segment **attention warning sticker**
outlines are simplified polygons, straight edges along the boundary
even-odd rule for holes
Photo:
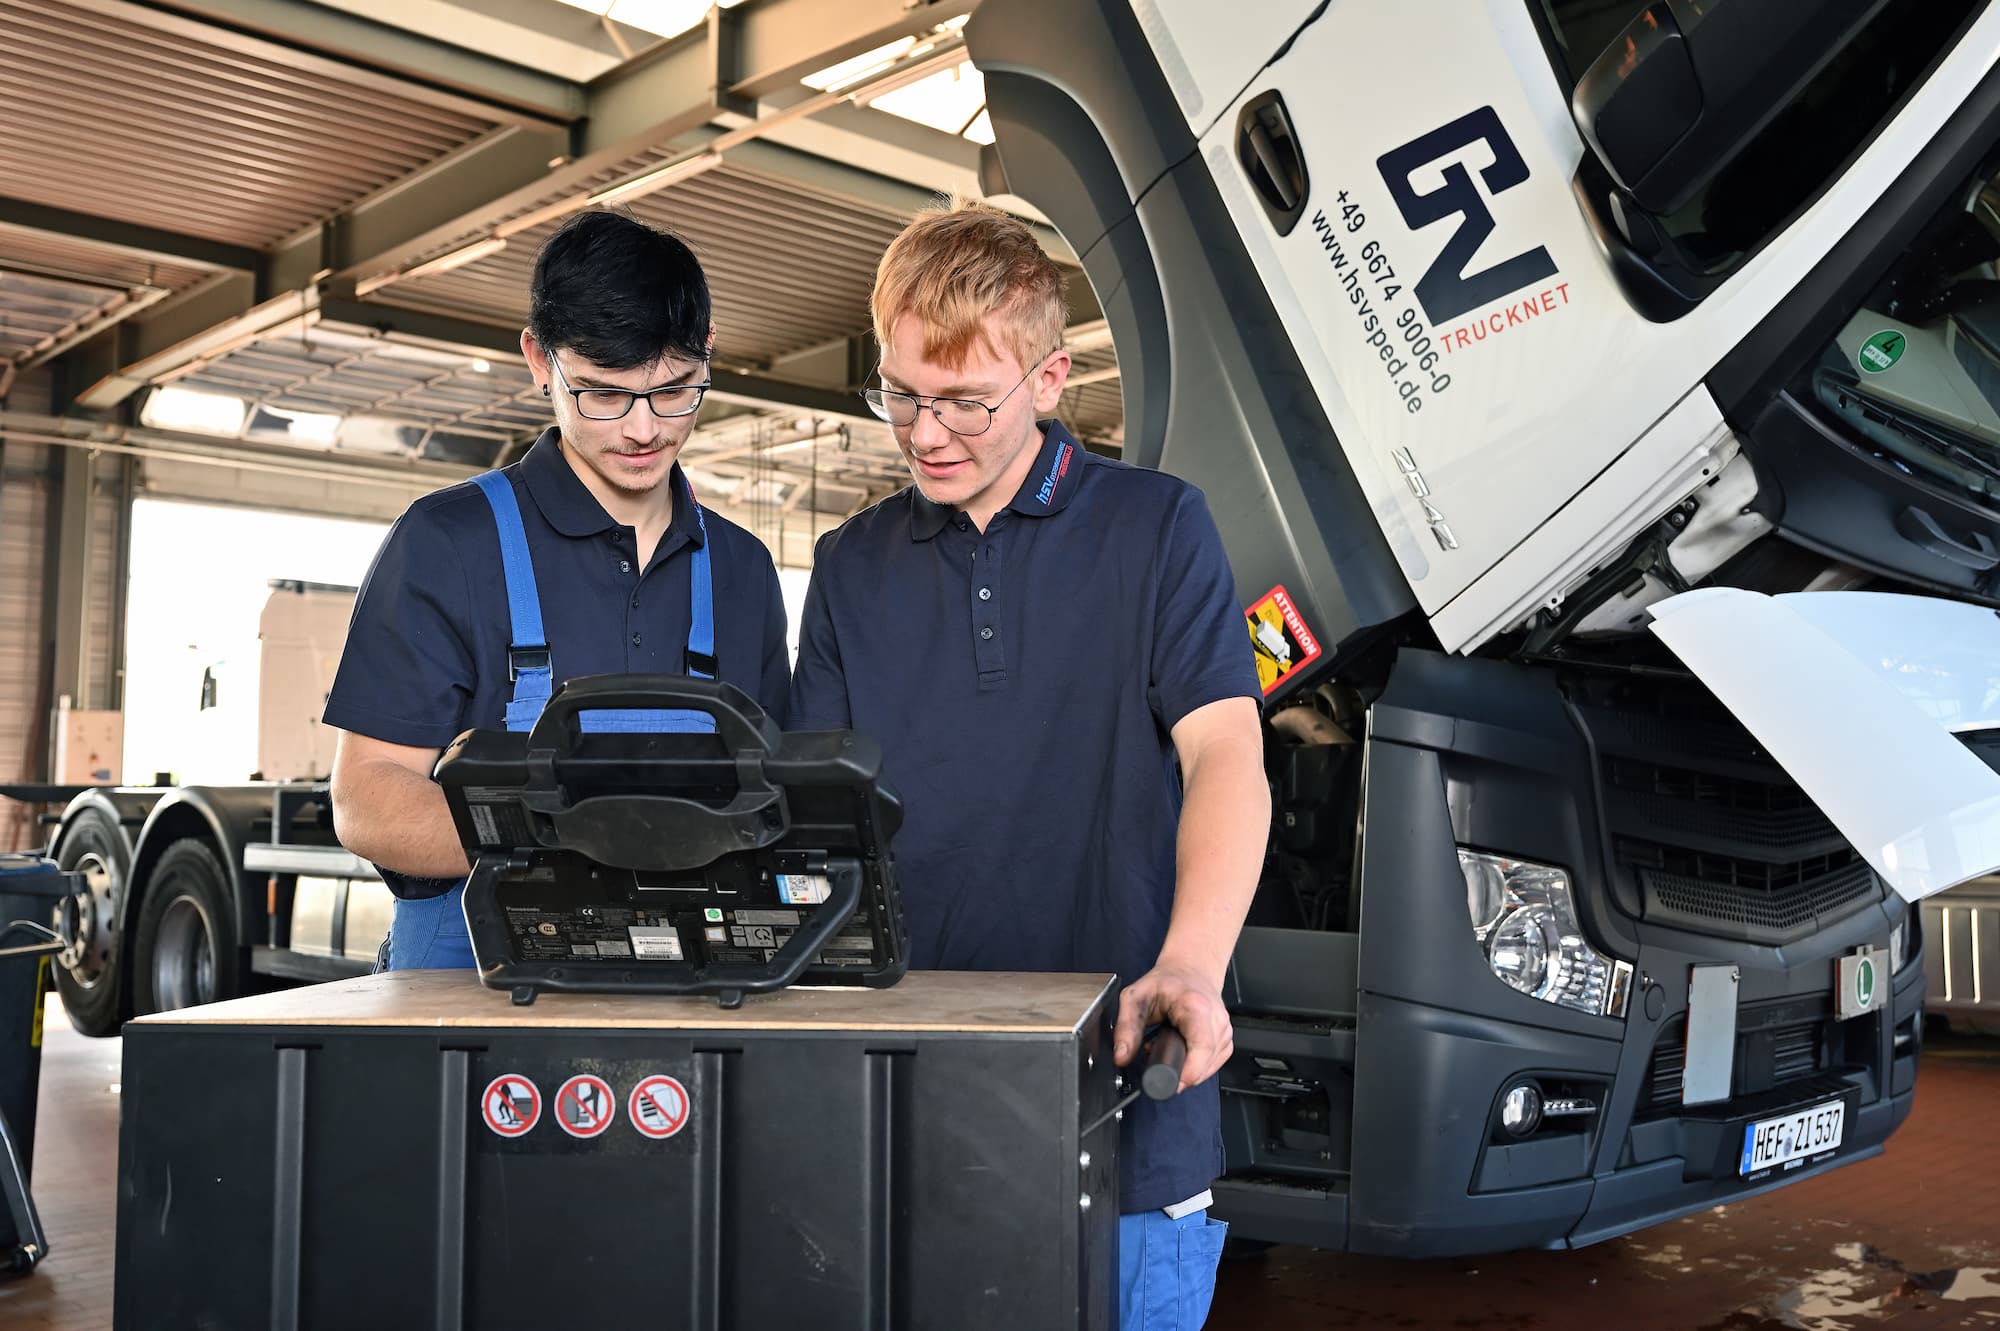
[[[1322,646],[1306,625],[1285,589],[1280,584],[1249,607],[1246,614],[1262,691],[1267,696],[1321,656]]]

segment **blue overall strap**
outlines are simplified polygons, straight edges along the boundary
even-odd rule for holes
[[[713,596],[710,555],[702,512],[689,487],[685,495],[692,506],[702,539],[694,551],[690,566],[691,620],[685,653],[684,673],[711,680],[716,677],[717,664],[714,652]],[[578,718],[581,729],[590,733],[703,733],[715,731],[715,720],[705,713],[682,710],[607,709],[583,713]]]
[[[694,554],[690,573],[691,623],[686,650],[685,673],[707,679],[716,678],[717,665],[714,648],[713,602],[709,552],[703,515],[698,503],[694,503],[690,489],[689,494],[702,540]]]
[[[473,477],[492,509],[498,534],[510,616],[509,675],[514,690],[505,710],[505,728],[509,731],[531,730],[552,693],[552,661],[543,626],[532,561],[515,494],[509,478],[497,470]]]

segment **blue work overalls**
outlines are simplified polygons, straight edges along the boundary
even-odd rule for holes
[[[474,478],[491,506],[498,532],[510,617],[509,661],[514,690],[505,712],[505,729],[516,732],[532,730],[552,692],[552,653],[546,641],[531,556],[512,485],[505,475],[493,470]],[[442,895],[415,900],[395,899],[385,965],[389,970],[469,968],[475,964],[463,910],[463,879]],[[715,678],[713,598],[709,551],[701,511],[690,490],[687,496],[704,539],[695,545],[690,573],[692,613],[686,651],[688,673],[703,678]],[[606,709],[580,713],[579,724],[587,732],[689,733],[715,730],[714,720],[704,712]]]

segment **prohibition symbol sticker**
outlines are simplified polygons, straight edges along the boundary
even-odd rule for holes
[[[517,1074],[502,1074],[491,1081],[482,1096],[481,1111],[486,1125],[495,1133],[504,1138],[517,1138],[528,1132],[538,1121],[541,1110],[541,1096],[531,1080]]]
[[[606,1130],[615,1116],[616,1102],[608,1084],[600,1078],[589,1074],[580,1074],[563,1083],[555,1098],[555,1116],[562,1129],[573,1137],[585,1139],[596,1137]]]
[[[678,1080],[668,1075],[653,1075],[642,1080],[632,1091],[628,1108],[633,1125],[641,1134],[654,1139],[663,1139],[673,1136],[684,1127],[689,1117],[690,1105],[686,1090]]]

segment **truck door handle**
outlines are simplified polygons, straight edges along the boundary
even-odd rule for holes
[[[1970,532],[1970,543],[1963,542],[1948,534],[1931,514],[1915,506],[1903,509],[1896,523],[1899,532],[1909,541],[1930,553],[1961,567],[1977,572],[1986,572],[2000,566],[2000,548],[1982,532]]]
[[[1279,93],[1275,89],[1249,101],[1240,113],[1237,131],[1237,158],[1279,235],[1289,234],[1302,215],[1309,187],[1308,175],[1296,132]]]

